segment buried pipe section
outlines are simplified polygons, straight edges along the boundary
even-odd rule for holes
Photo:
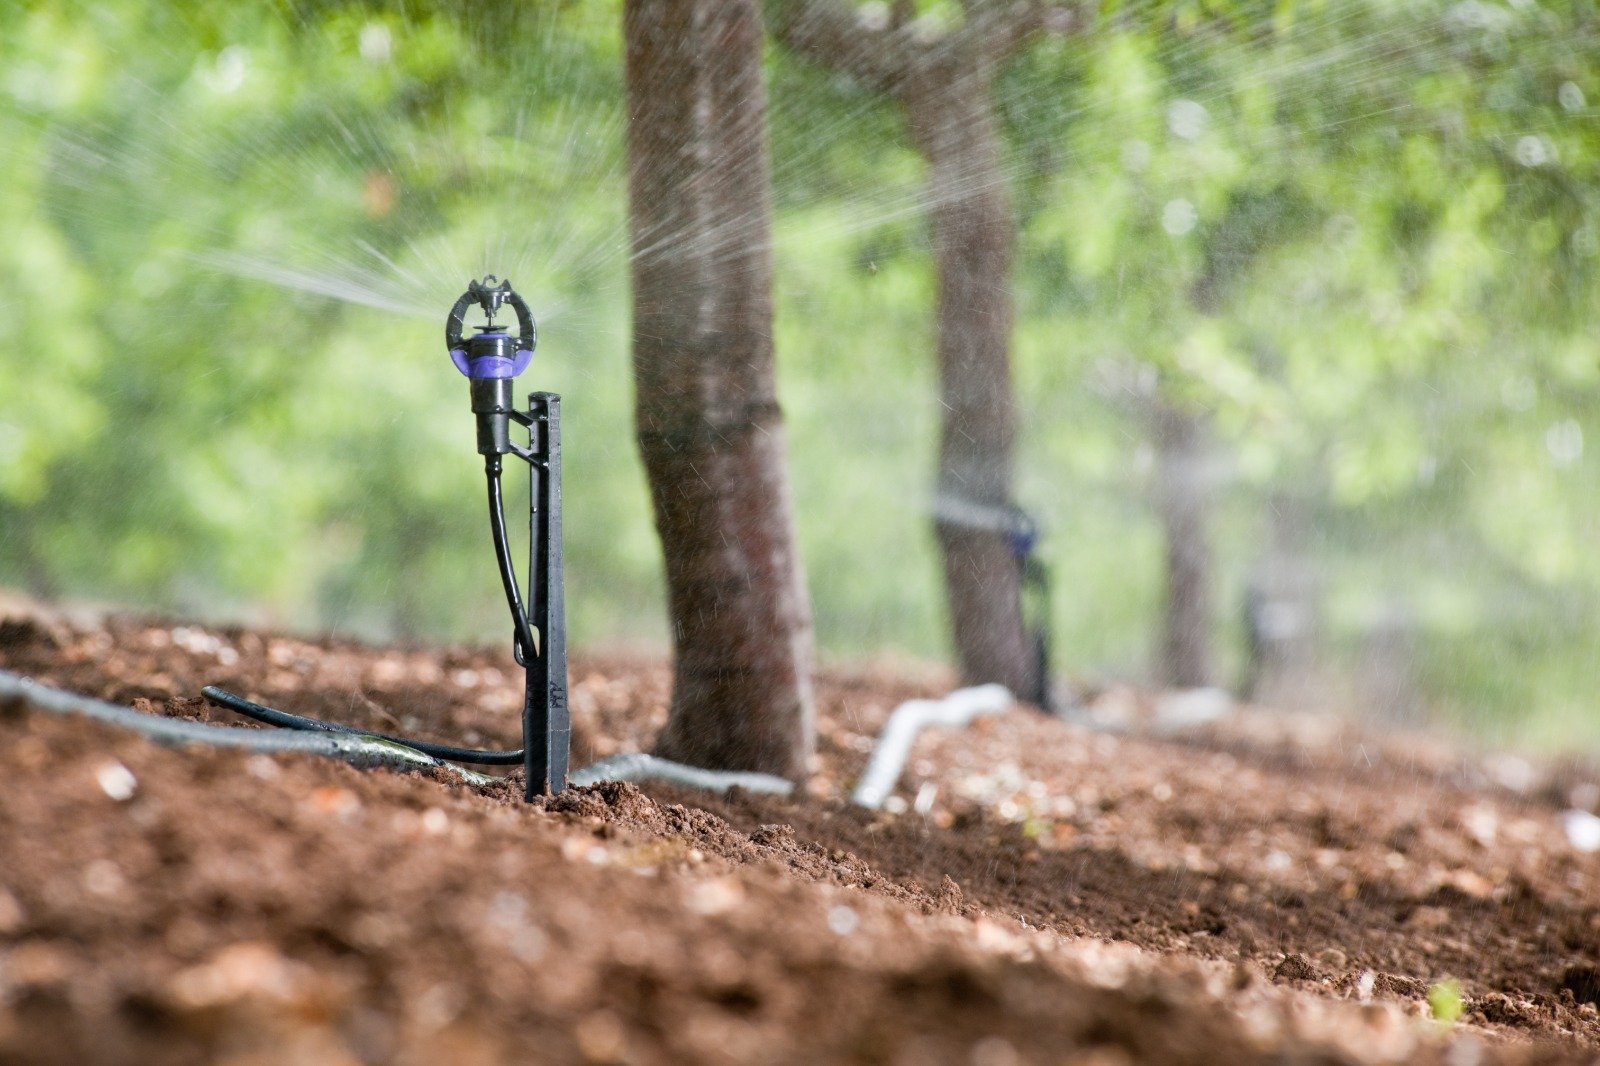
[[[1005,712],[1015,706],[1015,699],[1008,689],[997,683],[957,690],[940,700],[917,699],[902,703],[892,713],[874,749],[866,769],[852,793],[852,803],[878,810],[893,792],[915,740],[922,730],[931,726],[954,728],[965,726],[977,717]]]
[[[606,781],[627,781],[656,780],[721,793],[736,787],[756,793],[785,796],[793,793],[794,783],[784,778],[765,773],[742,771],[716,771],[699,768],[649,755],[636,753],[611,756],[572,773],[568,782],[575,786],[587,786]]]

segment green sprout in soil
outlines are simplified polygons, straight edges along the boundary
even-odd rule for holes
[[[1427,999],[1433,1018],[1442,1024],[1447,1026],[1456,1022],[1464,1012],[1464,1005],[1459,982],[1453,978],[1448,978],[1431,986],[1427,994]]]

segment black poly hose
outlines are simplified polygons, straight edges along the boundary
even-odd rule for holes
[[[0,670],[0,708],[11,702],[59,714],[74,714],[134,731],[157,742],[173,746],[199,744],[268,753],[303,753],[337,758],[360,767],[384,766],[408,770],[443,768],[474,784],[492,784],[496,779],[439,760],[408,745],[370,735],[283,733],[200,723],[139,712],[131,708],[57,689],[10,671]]]
[[[519,665],[526,666],[535,654],[537,648],[521,597],[519,585],[510,556],[504,510],[501,480],[501,457],[497,455],[486,455],[485,462],[489,510],[495,554],[514,624],[514,656]]]
[[[10,671],[0,670],[0,712],[13,703],[54,713],[82,715],[96,721],[121,727],[170,746],[197,744],[265,753],[302,753],[337,758],[358,767],[382,766],[402,770],[443,769],[474,785],[490,785],[499,779],[436,759],[409,742],[400,742],[261,707],[215,688],[206,689],[207,698],[231,707],[219,697],[311,725],[283,732],[216,725],[164,717],[57,689]],[[572,774],[573,785],[586,786],[612,780],[631,781],[655,779],[721,792],[736,785],[757,792],[789,794],[794,784],[768,774],[703,770],[647,755],[631,754],[608,758]],[[521,756],[521,753],[488,753]]]
[[[406,746],[434,758],[485,765],[520,765],[523,760],[523,750],[486,750],[461,748],[362,730],[340,724],[281,711],[245,699],[215,686],[205,686],[201,694],[212,702],[263,723],[286,729],[314,732],[324,732],[374,738]]]
[[[201,694],[212,702],[263,723],[284,729],[367,737],[405,746],[437,759],[486,765],[518,765],[524,761],[524,750],[488,750],[463,748],[361,730],[340,724],[285,712],[250,701],[215,686],[205,686]],[[514,625],[514,655],[519,665],[526,666],[536,648],[510,555],[505,521],[501,480],[502,463],[499,455],[489,454],[485,458],[489,510],[496,556]]]

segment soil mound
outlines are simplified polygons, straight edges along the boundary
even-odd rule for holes
[[[1311,744],[1247,718],[1179,736],[1113,735],[1019,711],[919,741],[892,814],[855,809],[843,800],[889,710],[904,697],[937,694],[948,678],[865,669],[822,678],[818,772],[794,800],[605,783],[528,806],[513,781],[476,789],[450,779],[355,769],[318,759],[162,747],[82,721],[0,707],[0,1060],[22,1062],[307,1062],[874,1063],[1473,1063],[1590,1061],[1600,1042],[1600,856],[1573,849],[1546,790],[1497,786],[1469,756],[1390,755],[1379,737],[1353,759],[1347,732]],[[196,696],[210,682],[294,711],[453,743],[515,747],[519,675],[507,657],[467,649],[392,648],[127,619],[88,624],[29,616],[0,621],[0,667],[156,713],[226,720]],[[577,656],[571,677],[580,761],[642,747],[660,726],[671,681],[664,664],[640,657]]]

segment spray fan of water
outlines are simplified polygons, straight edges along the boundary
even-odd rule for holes
[[[1085,603],[1120,603],[1115,617],[1060,603],[1062,641],[1086,668],[1138,673],[1159,604],[1159,534],[1143,491],[1158,458],[1139,412],[1157,387],[1214,415],[1219,456],[1194,465],[1225,503],[1214,528],[1225,572],[1242,574],[1259,552],[1262,503],[1303,487],[1328,541],[1316,547],[1349,643],[1399,580],[1424,621],[1512,616],[1557,649],[1549,631],[1600,588],[1571,500],[1591,498],[1583,441],[1598,431],[1578,403],[1599,211],[1581,176],[1596,157],[1589,27],[1575,6],[1454,2],[1178,6],[1138,0],[1041,36],[995,73],[991,92],[1005,147],[997,168],[954,172],[934,191],[898,102],[777,46],[768,50],[779,356],[814,595],[840,642],[940,647],[921,502],[933,441],[930,211],[1002,185],[1017,220],[1015,358],[1023,406],[1022,488],[1048,527],[1073,531],[1058,563]],[[450,19],[373,7],[154,8],[69,2],[30,8],[1,49],[0,123],[10,148],[0,178],[16,195],[0,214],[25,234],[0,267],[14,280],[0,308],[22,350],[48,353],[59,379],[28,391],[53,422],[6,410],[0,483],[27,548],[4,565],[170,603],[188,566],[294,618],[344,622],[403,599],[382,625],[475,634],[455,587],[474,583],[451,559],[451,481],[429,373],[396,374],[362,423],[334,434],[327,396],[368,344],[406,344],[476,275],[510,276],[554,332],[550,372],[580,378],[594,430],[573,474],[596,502],[592,530],[577,530],[574,569],[616,575],[586,624],[603,631],[659,595],[649,526],[628,439],[626,176],[619,9],[607,4],[472,9]],[[141,444],[98,464],[73,457],[136,416]],[[926,46],[958,28],[953,8],[925,4],[907,35]],[[96,336],[60,330],[41,311],[53,298],[96,315]],[[84,566],[83,514],[116,546],[110,574]],[[149,536],[178,513],[174,544],[217,543],[199,563]],[[700,238],[732,247],[758,239],[753,219]],[[287,532],[251,532],[259,500],[271,500]],[[856,5],[864,29],[886,25],[888,8]],[[1442,541],[1459,567],[1419,568]],[[682,248],[686,234],[661,233],[643,249]],[[132,483],[150,503],[114,510]]]

